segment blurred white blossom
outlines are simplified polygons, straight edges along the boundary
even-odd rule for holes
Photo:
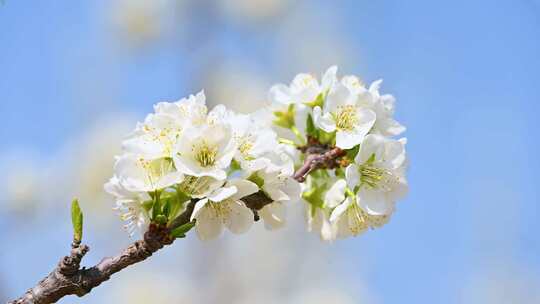
[[[289,0],[260,0],[256,1],[246,0],[217,0],[217,3],[222,12],[233,21],[239,20],[241,21],[256,22],[269,21],[269,19],[278,17],[286,11],[293,1]]]

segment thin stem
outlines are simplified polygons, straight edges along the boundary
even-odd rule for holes
[[[294,124],[290,129],[295,135],[302,145],[304,145],[306,144],[306,140],[299,130]]]

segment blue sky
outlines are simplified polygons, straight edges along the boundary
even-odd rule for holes
[[[366,80],[384,78],[383,91],[394,94],[398,100],[396,117],[407,126],[408,150],[411,161],[409,177],[411,191],[388,226],[359,238],[336,243],[331,250],[346,261],[340,271],[354,284],[354,278],[361,276],[381,303],[460,303],[468,282],[490,269],[514,267],[524,271],[535,280],[540,280],[540,226],[538,121],[540,92],[540,3],[536,1],[463,1],[395,1],[313,1],[306,13],[320,14],[322,21],[309,27],[314,33],[330,25],[339,31],[352,55],[351,65],[340,67],[342,72],[359,74]],[[174,38],[147,49],[132,51],[119,46],[107,23],[107,1],[82,2],[58,1],[37,2],[7,0],[0,7],[0,112],[3,122],[0,132],[0,154],[22,150],[45,159],[67,140],[75,136],[99,114],[122,111],[143,116],[156,101],[176,99],[201,88],[191,77],[199,68],[193,49]],[[287,82],[293,75],[280,60],[272,56],[272,26],[257,30],[215,21],[221,29],[211,47],[221,48],[224,57],[241,58],[270,80]],[[5,277],[23,276],[7,265],[11,255],[1,264]],[[22,279],[26,283],[39,278],[33,273]],[[0,240],[14,238],[0,232]],[[10,220],[0,212],[0,223]],[[195,36],[190,43],[197,44],[199,36]],[[93,92],[87,97],[80,92]]]

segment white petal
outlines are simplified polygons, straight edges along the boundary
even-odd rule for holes
[[[370,85],[369,90],[371,92],[378,92],[383,81],[383,79],[380,79],[375,81]]]
[[[198,173],[192,175],[197,176],[208,176],[218,180],[225,180],[227,176],[226,172],[224,170],[218,169],[212,169],[214,170],[205,171]]]
[[[375,134],[368,134],[365,138],[362,144],[359,152],[354,161],[359,164],[364,164],[374,153],[377,160],[381,159],[383,155],[384,149],[385,138],[383,136]]]
[[[143,192],[155,190],[154,185],[151,184],[148,178],[148,175],[146,171],[140,164],[139,160],[135,155],[129,154],[125,154],[117,159],[114,168],[115,173],[120,181],[127,190],[132,191],[143,191]]]
[[[399,141],[395,140],[388,140],[385,145],[384,158],[385,162],[388,164],[390,169],[396,169],[400,167],[405,163],[406,159],[405,149],[403,144]]]
[[[350,92],[348,88],[341,83],[339,81],[332,89],[329,93],[326,99],[324,106],[324,111],[332,113],[338,112],[337,111],[340,106],[354,104],[354,95]]]
[[[280,186],[271,184],[264,183],[263,188],[264,192],[274,201],[286,201],[290,200],[290,197],[285,192],[281,190]]]
[[[231,212],[229,218],[225,220],[225,224],[229,230],[233,233],[238,234],[243,233],[249,230],[252,225],[254,221],[254,213],[241,202],[235,201],[228,204],[231,209]]]
[[[197,202],[194,207],[192,214],[190,218],[190,221],[192,221],[197,218],[199,214],[204,207],[208,202],[208,200],[209,199],[205,198],[198,201]]]
[[[270,204],[269,204],[262,208],[259,212],[260,217],[263,219],[264,223],[266,229],[271,230],[282,228],[285,224],[285,216],[286,210],[284,205],[280,202],[275,202]]]
[[[237,192],[233,195],[230,197],[234,200],[238,200],[246,196],[250,195],[259,191],[259,187],[254,183],[246,180],[240,179],[234,179],[236,180],[232,180],[227,184],[230,185],[234,186],[237,188]]]
[[[374,124],[376,120],[376,116],[375,112],[369,109],[362,108],[358,108],[357,112],[358,122],[356,128],[356,132],[360,133],[364,136],[370,131]]]
[[[120,179],[128,177],[138,179],[144,179],[145,175],[145,171],[141,167],[136,164],[138,164],[136,155],[130,154],[125,154],[118,158],[114,166],[114,172],[118,175]]]
[[[233,158],[236,152],[237,146],[236,148],[236,143],[232,140],[231,139],[221,152],[221,156],[219,158],[216,162],[216,167],[221,169],[226,168],[230,165]]]
[[[322,220],[322,224],[320,234],[321,239],[325,241],[329,241],[330,242],[335,240],[337,235],[337,224],[335,223],[331,223],[328,219],[324,218]]]
[[[351,203],[351,201],[348,197],[343,203],[339,205],[333,210],[331,214],[330,219],[331,222],[335,222],[346,212],[349,207]]]
[[[349,226],[349,222],[347,217],[345,217],[337,220],[337,221],[333,224],[337,226],[337,233],[336,233],[338,238],[343,238],[348,237],[352,235],[351,230]]]
[[[331,117],[331,115],[326,115],[326,113],[323,117],[322,110],[319,106],[316,106],[313,110],[313,121],[315,126],[325,131],[326,132],[333,132],[336,128],[335,123]]]
[[[396,183],[392,185],[392,189],[391,191],[387,193],[387,199],[390,201],[395,202],[402,199],[407,195],[408,191],[408,185],[406,179],[403,177],[399,177],[399,181]]]
[[[336,76],[338,68],[334,65],[327,69],[322,78],[322,82],[321,85],[323,90],[329,89],[330,88],[334,85],[337,80]]]
[[[301,194],[301,188],[300,183],[293,179],[288,177],[284,182],[282,189],[287,195],[290,198],[287,200],[295,201],[299,199]]]
[[[182,182],[184,178],[184,174],[180,172],[172,172],[168,174],[167,174],[161,178],[160,179],[157,186],[158,189],[163,189],[168,187]]]
[[[384,135],[389,136],[396,136],[406,131],[405,127],[395,120],[391,118],[385,118],[387,119],[383,119],[377,120],[376,125],[377,129]]]
[[[202,240],[209,240],[217,238],[221,234],[223,229],[223,225],[221,220],[214,212],[211,208],[203,208],[199,214],[196,223],[196,229],[198,237]]]
[[[195,97],[195,101],[196,103],[201,105],[205,105],[205,103],[206,99],[204,90],[202,90],[198,92]]]
[[[215,202],[220,202],[228,198],[231,198],[238,190],[236,186],[230,186],[226,187],[223,187],[216,190],[211,193],[208,197],[209,200]]]
[[[338,130],[336,133],[336,146],[342,149],[350,149],[361,143],[363,139],[365,134],[359,133],[360,132],[348,131],[344,131]]]
[[[333,208],[337,206],[343,202],[345,198],[345,194],[346,182],[344,179],[340,179],[335,182],[327,192],[325,196],[325,205],[330,208]]]
[[[346,169],[345,174],[347,182],[348,185],[350,189],[354,189],[356,186],[360,185],[360,178],[359,167],[355,164],[350,164]]]
[[[387,215],[391,213],[393,209],[393,202],[387,199],[384,191],[374,190],[363,187],[357,192],[357,199],[358,205],[368,213],[372,215]]]
[[[269,94],[269,99],[270,101],[287,105],[291,103],[292,102],[291,97],[290,89],[286,86],[282,84],[277,84],[279,85],[275,85],[270,89]]]
[[[246,160],[241,156],[237,158],[240,163],[242,169],[246,170],[248,172],[252,172],[257,171],[263,169],[269,165],[270,160],[266,158],[258,158],[254,160]]]
[[[148,158],[155,158],[164,156],[164,148],[162,144],[158,141],[152,140],[143,135],[144,136],[140,136],[133,138],[127,139],[122,142],[122,148],[124,152],[142,155]]]

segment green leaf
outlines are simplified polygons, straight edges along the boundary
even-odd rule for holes
[[[255,183],[261,190],[264,185],[264,179],[260,177],[257,173],[252,173],[248,178],[248,180],[254,183]]]
[[[313,137],[318,138],[318,133],[313,121],[311,114],[308,114],[306,124],[306,130],[307,134]]]
[[[154,201],[152,200],[147,200],[149,201],[144,201],[142,204],[142,206],[146,212],[149,212],[151,209],[154,203]]]
[[[78,242],[77,243],[81,242],[83,233],[83,214],[80,208],[79,203],[77,199],[72,200],[71,210],[71,214],[73,229],[73,233],[74,242]]]
[[[316,99],[310,102],[304,103],[312,108],[313,108],[317,106],[322,107],[324,103],[324,97],[323,92],[316,97]]]
[[[182,238],[186,237],[186,233],[190,231],[195,225],[195,221],[192,221],[174,229],[170,233],[173,238]]]
[[[336,177],[345,178],[346,178],[345,171],[343,168],[337,168],[336,167],[335,172]]]
[[[169,216],[171,201],[173,199],[169,198],[164,199],[162,197],[162,200],[164,200],[165,203],[162,204],[162,215],[163,215],[167,218]]]
[[[294,117],[295,119],[295,113],[294,104],[290,104],[285,112],[274,112],[275,120],[273,121],[276,125],[284,128],[288,128],[288,129],[294,126],[295,124]]]
[[[228,175],[232,175],[235,172],[241,170],[241,166],[239,162],[237,160],[233,159],[231,162],[230,167],[228,171]]]
[[[346,158],[352,161],[354,160],[357,155],[359,151],[360,145],[358,145],[353,148],[346,151]]]
[[[328,133],[322,130],[318,130],[318,138],[320,142],[324,144],[328,144],[334,146],[335,144],[336,131]]]
[[[162,208],[161,204],[161,200],[160,198],[161,194],[160,191],[156,190],[155,192],[149,192],[149,193],[153,200],[152,209],[152,220],[156,220],[158,215],[160,215],[162,212],[161,208]]]
[[[180,213],[182,210],[185,203],[186,202],[191,199],[191,197],[181,190],[180,190],[178,186],[175,196],[168,199],[167,203],[168,205],[168,225],[172,223]]]
[[[324,193],[326,192],[326,188],[321,186],[317,186],[310,189],[302,193],[302,198],[312,205],[313,206],[321,208],[325,207],[324,206]]]

